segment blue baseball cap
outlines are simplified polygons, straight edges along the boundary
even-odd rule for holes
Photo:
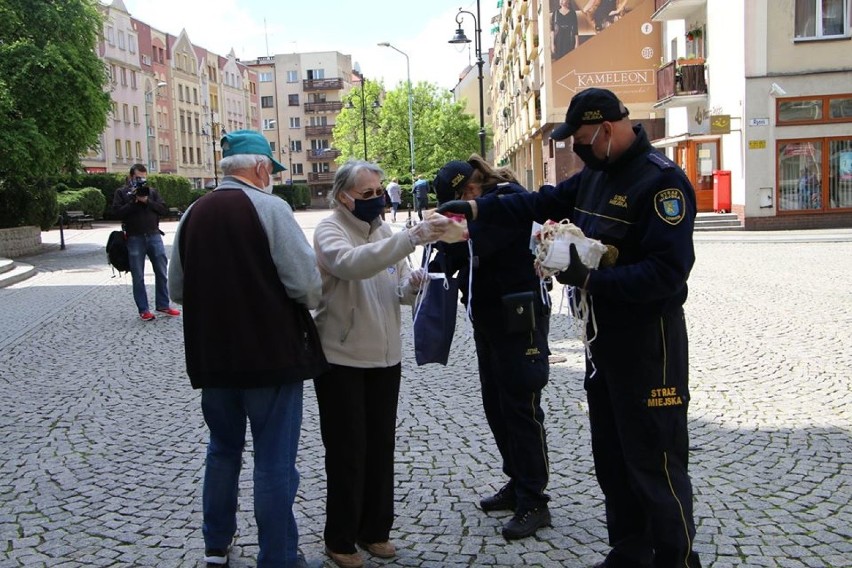
[[[439,170],[434,180],[433,184],[436,190],[437,201],[441,204],[454,199],[458,199],[463,189],[474,173],[474,167],[468,162],[455,160],[447,163]]]
[[[272,173],[277,173],[288,169],[273,158],[272,151],[269,143],[263,135],[256,131],[248,130],[238,130],[226,133],[221,140],[222,158],[237,155],[262,155],[268,157],[271,161],[273,165]]]

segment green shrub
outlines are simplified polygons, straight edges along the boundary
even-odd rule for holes
[[[310,189],[307,185],[297,184],[292,185],[288,184],[280,184],[273,186],[273,194],[280,196],[288,202],[293,210],[309,208],[311,201]]]
[[[68,211],[82,211],[87,215],[94,217],[96,219],[102,219],[106,205],[106,201],[101,190],[93,187],[88,187],[82,189],[65,191],[57,196],[59,210],[64,217]]]
[[[11,228],[30,225],[37,225],[43,230],[47,230],[55,224],[58,218],[57,195],[53,185],[45,178],[38,180],[32,180],[10,179],[0,180],[0,228]]]

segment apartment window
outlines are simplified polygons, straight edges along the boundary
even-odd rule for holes
[[[325,79],[324,73],[324,69],[311,69],[307,71],[307,79],[311,80]]]
[[[182,147],[182,162],[185,163],[187,162],[187,149],[186,147]]]
[[[133,118],[133,123],[138,125],[139,123],[139,107],[134,105],[132,110]]]
[[[192,117],[188,116],[186,117],[187,129],[188,133],[191,134],[193,133],[193,128]]]
[[[137,49],[137,43],[136,36],[134,35],[129,34],[128,37],[128,49],[131,54],[135,54]]]
[[[269,141],[270,148],[274,156],[276,149],[276,142],[274,141]]]
[[[193,102],[196,104],[198,104],[198,95],[197,88],[193,88]]]
[[[199,116],[196,114],[194,118],[195,126],[195,130],[197,133],[201,133],[200,125]]]
[[[120,120],[120,118],[118,108],[118,104],[116,101],[112,101],[111,103],[113,119],[116,121]]]
[[[111,45],[115,46],[114,29],[112,26],[108,26],[106,30],[106,36],[107,42]]]
[[[297,94],[292,94],[288,95],[288,106],[299,106],[299,95]]]
[[[262,96],[261,99],[261,108],[273,108],[274,104],[273,103],[273,97],[271,96]]]
[[[300,128],[300,117],[290,117],[289,122],[289,126],[292,129],[296,129]]]
[[[180,128],[181,132],[186,132],[185,120],[185,116],[183,112],[181,112],[180,115]]]
[[[850,0],[795,0],[795,25],[794,36],[798,39],[809,39],[849,36]]]
[[[157,48],[158,50],[158,59],[159,63],[164,63],[165,57],[164,59],[164,54],[165,52],[163,48]]]
[[[122,109],[122,115],[123,121],[126,123],[130,123],[129,106],[128,104],[123,104]]]
[[[287,82],[290,83],[298,83],[299,81],[299,76],[298,71],[290,70],[292,71],[287,71]]]
[[[122,144],[120,139],[115,139],[115,150],[116,158],[118,159],[122,159]]]
[[[164,145],[161,150],[161,158],[166,161],[171,161],[170,150],[170,146],[166,145]]]
[[[131,69],[130,80],[130,85],[132,89],[136,89],[137,87],[137,75],[136,71],[132,70]]]
[[[290,151],[295,153],[302,152],[302,144],[301,140],[291,140],[290,143]]]
[[[132,148],[131,141],[126,139],[125,144],[125,151],[126,149],[125,155],[128,160],[132,157]]]
[[[126,87],[128,83],[127,78],[127,69],[122,67],[121,70],[121,84]]]
[[[115,64],[110,64],[110,74],[111,80],[113,84],[116,84],[118,80],[118,75],[117,68]]]
[[[178,97],[179,101],[183,102],[184,101],[183,90],[183,86],[179,84],[178,87],[178,91],[179,95]]]
[[[142,147],[141,142],[137,141],[135,144],[136,153],[135,154],[137,161],[141,161],[142,157]]]
[[[259,82],[272,82],[273,80],[273,76],[272,72],[261,72],[258,74]]]
[[[778,191],[777,200],[779,211],[800,212],[804,210],[815,211],[831,211],[839,209],[852,209],[852,136],[804,139],[792,141],[783,139],[777,143],[777,155]]]
[[[143,64],[147,65],[151,65],[151,58],[149,55],[145,54],[144,53],[141,57],[142,61]]]
[[[119,49],[124,50],[126,49],[125,35],[123,31],[118,31],[118,45]]]
[[[295,163],[297,164],[292,164],[292,170],[290,173],[291,179],[293,175],[303,175],[303,165],[300,163]]]
[[[327,118],[326,116],[322,116],[320,117],[310,117],[309,122],[311,126],[327,126]]]
[[[263,122],[263,130],[270,130],[274,129],[277,123],[278,122],[274,119],[264,119]]]
[[[311,140],[311,148],[314,150],[326,149],[330,147],[329,141],[326,139],[321,139],[317,140]]]
[[[202,163],[201,154],[201,149],[198,147],[196,147],[196,160],[198,164],[201,164]]]

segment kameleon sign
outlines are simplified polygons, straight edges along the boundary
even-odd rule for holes
[[[623,87],[645,86],[649,87],[655,85],[656,69],[638,69],[636,70],[621,70],[578,72],[574,70],[556,80],[556,83],[573,93],[592,87],[612,89]]]

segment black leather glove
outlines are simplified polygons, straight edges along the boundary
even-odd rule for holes
[[[471,204],[465,200],[451,200],[440,205],[435,211],[440,214],[448,213],[463,214],[468,222],[473,220],[473,213]]]
[[[583,288],[587,285],[587,281],[590,271],[583,263],[580,258],[575,245],[572,243],[569,248],[570,260],[570,264],[564,271],[560,272],[555,275],[557,281],[564,285],[568,285]]]

